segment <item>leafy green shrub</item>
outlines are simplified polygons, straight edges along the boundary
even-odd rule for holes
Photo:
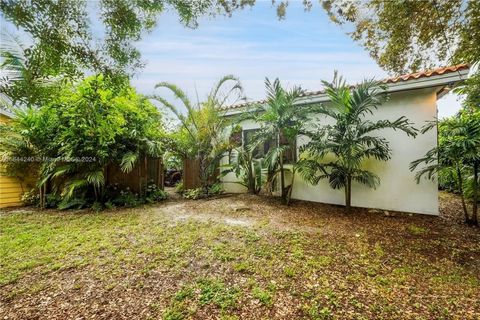
[[[29,191],[26,192],[22,194],[21,201],[27,206],[37,206],[39,203],[40,197],[37,189],[34,188]]]
[[[21,163],[24,172],[36,171],[38,175],[38,185],[42,187],[48,184],[57,194],[44,202],[49,207],[55,207],[63,200],[62,207],[68,207],[74,202],[76,207],[81,201],[69,199],[80,193],[85,195],[86,205],[91,205],[96,201],[109,198],[103,194],[105,182],[104,169],[109,165],[119,165],[124,172],[130,172],[139,159],[147,156],[159,157],[163,152],[162,138],[164,134],[161,115],[156,107],[127,84],[120,87],[102,74],[86,78],[74,85],[67,83],[40,108],[27,108],[17,110],[15,116],[8,125],[0,124],[0,144],[2,148],[2,154],[7,159],[15,159],[28,155],[32,158],[43,159],[39,162],[27,161],[20,162],[12,160],[5,163],[8,170]],[[124,204],[135,205],[134,196],[123,193]],[[35,170],[27,168],[35,163]],[[22,170],[16,166],[15,172]]]
[[[180,193],[180,194],[184,192],[184,186],[183,181],[180,181],[175,187],[175,191],[176,193]]]
[[[220,183],[216,183],[212,185],[211,185],[208,190],[208,194],[211,195],[215,195],[222,194],[224,192],[223,185]]]
[[[223,187],[221,183],[216,183],[208,187],[208,192],[205,192],[204,188],[197,188],[184,190],[182,194],[183,198],[195,200],[205,198],[216,195],[221,194],[224,192]]]
[[[126,190],[121,190],[118,196],[118,197],[111,199],[112,203],[118,206],[133,207],[135,207],[142,203],[139,199],[138,194],[135,194],[131,192],[129,188],[124,189]]]
[[[89,206],[88,200],[84,197],[71,197],[69,198],[65,198],[60,201],[57,205],[57,208],[61,210],[70,209],[80,209]]]
[[[116,207],[135,207],[142,204],[149,203],[153,203],[164,200],[168,198],[168,194],[164,191],[159,188],[156,184],[150,183],[144,190],[141,195],[134,193],[128,188],[123,188],[118,184],[111,184],[106,187],[104,207],[108,209]]]
[[[114,209],[116,206],[110,201],[108,201],[104,203],[105,210],[106,209]]]
[[[103,210],[105,208],[104,204],[103,204],[100,202],[97,201],[95,202],[91,205],[91,209],[98,212],[99,211]]]
[[[456,192],[458,184],[458,180],[456,176],[456,174],[454,170],[446,169],[444,170],[439,170],[438,175],[438,183],[439,189],[444,190],[451,192]]]
[[[155,202],[164,200],[168,198],[168,194],[163,190],[159,188],[156,184],[152,183],[147,186],[145,193],[145,202],[150,203],[155,203]]]
[[[184,190],[183,195],[182,193],[183,198],[187,199],[191,199],[195,200],[206,197],[205,196],[205,193],[204,193],[202,188],[197,188],[193,189],[190,189]]]
[[[52,193],[48,194],[46,194],[45,199],[45,207],[48,208],[56,208],[62,200],[60,196],[56,194]]]

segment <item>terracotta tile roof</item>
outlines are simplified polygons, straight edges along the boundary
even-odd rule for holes
[[[439,68],[430,70],[407,74],[389,78],[382,80],[383,83],[395,83],[413,80],[425,77],[429,77],[437,75],[442,75],[446,73],[456,72],[462,70],[467,70],[470,66],[467,64],[460,64],[455,66],[443,67]],[[234,109],[256,104],[266,103],[266,100],[258,100],[254,101],[246,102],[225,107],[224,109]],[[302,94],[302,97],[305,97],[319,95],[324,93],[323,89],[318,91],[307,91]]]
[[[406,81],[426,77],[430,77],[436,75],[442,75],[442,74],[454,72],[470,68],[468,64],[460,64],[458,65],[452,66],[439,68],[431,70],[418,72],[402,75],[395,77],[389,78],[383,81],[385,83],[394,83],[402,81]]]

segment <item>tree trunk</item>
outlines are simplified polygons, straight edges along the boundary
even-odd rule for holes
[[[282,203],[285,204],[287,203],[287,197],[285,187],[285,176],[283,164],[283,152],[280,152],[279,155],[279,162],[280,176],[281,182],[280,180],[281,186],[281,195]],[[277,148],[280,148],[280,132],[278,132],[277,135]]]
[[[285,175],[283,165],[283,154],[280,154],[279,166],[280,170],[281,186],[281,193],[282,203],[285,204],[286,204],[287,201],[285,183]]]
[[[348,176],[346,180],[345,193],[345,197],[346,213],[350,213],[351,211],[351,177]]]
[[[287,199],[287,200],[286,204],[289,205],[290,203],[291,196],[293,189],[294,182],[295,176],[295,168],[292,173],[292,179],[291,184],[288,190]]]
[[[474,174],[473,179],[473,201],[472,224],[478,226],[478,219],[477,215],[478,201],[478,178],[479,162],[475,160],[473,167]]]
[[[247,171],[248,179],[248,190],[250,194],[256,194],[256,185],[255,176],[254,172],[253,163],[250,163],[248,173]]]
[[[464,212],[465,222],[465,223],[470,224],[471,224],[471,221],[469,216],[468,211],[465,200],[463,192],[463,179],[460,167],[457,164],[456,173],[457,171],[458,186],[461,199],[462,207]]]

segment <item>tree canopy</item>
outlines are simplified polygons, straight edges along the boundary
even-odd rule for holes
[[[395,73],[403,73],[432,67],[436,65],[450,63],[471,63],[480,61],[480,2],[476,0],[426,0],[422,1],[410,0],[394,0],[390,1],[378,0],[325,0],[321,3],[334,23],[353,28],[349,35],[363,46],[377,62],[381,67]]]
[[[142,64],[139,51],[133,44],[140,39],[144,33],[152,30],[155,26],[159,16],[165,10],[174,10],[178,13],[180,21],[187,26],[194,28],[200,15],[231,14],[234,10],[253,4],[255,0],[217,0],[159,0],[155,1],[135,0],[101,0],[97,1],[75,0],[39,0],[35,1],[25,0],[0,0],[0,6],[3,17],[31,36],[33,43],[25,52],[30,67],[35,68],[36,73],[52,75],[63,73],[79,75],[88,70],[110,76],[117,75],[121,76],[130,75]]]

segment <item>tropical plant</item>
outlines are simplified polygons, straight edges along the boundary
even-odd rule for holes
[[[316,105],[298,105],[304,91],[299,87],[294,87],[290,89],[283,88],[278,78],[271,82],[267,77],[265,82],[267,97],[265,102],[256,105],[237,121],[250,119],[261,125],[253,140],[257,143],[273,140],[274,144],[270,149],[265,156],[265,166],[269,174],[267,179],[273,187],[272,181],[279,175],[281,199],[283,203],[288,204],[293,185],[294,172],[291,183],[287,187],[285,176],[287,169],[285,165],[285,157],[287,154],[291,155],[293,170],[295,170],[295,155],[296,151],[295,147],[297,136],[303,132],[313,113],[316,109]]]
[[[24,110],[17,110],[16,115],[8,125],[0,125],[0,150],[8,167],[13,168],[18,172],[38,172],[38,186],[42,195],[40,205],[45,206],[45,197],[47,185],[51,187],[53,193],[59,195],[63,199],[90,197],[96,201],[101,200],[104,192],[105,178],[104,169],[110,164],[119,164],[124,172],[129,172],[138,161],[147,156],[159,156],[162,152],[161,138],[163,137],[161,116],[153,105],[129,87],[125,87],[121,90],[113,89],[110,85],[109,80],[100,75],[89,77],[76,86],[67,86],[53,98],[51,102],[38,109],[28,107]],[[27,171],[27,166],[36,168]]]
[[[254,156],[254,150],[255,146],[246,146],[244,145],[232,150],[232,161],[228,164],[223,166],[221,173],[223,177],[229,173],[234,173],[236,177],[241,180],[233,182],[241,185],[247,188],[248,192],[252,194],[259,194],[264,183],[264,175],[262,172],[263,166],[262,168],[263,160],[261,159],[256,159]]]
[[[0,83],[0,107],[6,109],[10,110],[28,106],[32,107],[41,105],[45,101],[60,87],[62,77],[58,76],[54,77],[49,75],[41,75],[38,70],[39,66],[34,64],[30,64],[28,58],[28,49],[20,37],[12,34],[2,29],[0,35],[2,41],[0,41],[0,70],[1,74]]]
[[[462,108],[469,112],[475,112],[480,110],[480,61],[478,61],[470,67],[471,73],[467,79],[461,83],[458,87],[454,89],[454,92],[458,94],[463,96],[464,100],[462,104]]]
[[[350,213],[352,193],[352,182],[354,181],[372,188],[378,187],[381,179],[374,173],[362,168],[365,159],[373,158],[379,161],[388,161],[391,157],[391,151],[388,140],[376,133],[381,130],[386,129],[401,130],[411,137],[416,137],[416,130],[411,125],[408,119],[403,116],[393,121],[387,120],[372,121],[366,118],[384,102],[386,97],[383,88],[378,82],[366,80],[354,88],[347,86],[344,80],[336,75],[332,83],[322,81],[331,105],[322,105],[317,112],[321,115],[333,119],[334,123],[326,125],[319,125],[316,129],[307,133],[312,140],[302,147],[302,159],[299,165],[299,171],[305,180],[315,185],[322,179],[328,179],[330,186],[334,189],[344,189],[346,210]],[[331,156],[334,160],[329,160]]]
[[[168,146],[171,151],[184,159],[190,159],[198,161],[199,165],[199,177],[200,185],[208,194],[208,186],[216,179],[215,174],[221,158],[231,147],[228,137],[228,128],[231,121],[224,116],[223,107],[227,101],[237,101],[243,98],[243,89],[238,79],[230,74],[220,79],[203,102],[199,102],[195,105],[191,102],[186,93],[176,86],[167,82],[158,83],[154,88],[165,88],[172,92],[176,98],[182,103],[182,107],[186,109],[187,114],[185,115],[179,111],[182,110],[161,96],[154,94],[151,98],[159,102],[165,107],[172,111],[181,124],[177,131],[170,135],[170,142]],[[225,91],[221,90],[230,83],[233,84]]]
[[[438,146],[428,151],[425,156],[412,162],[410,169],[414,172],[420,165],[424,165],[416,174],[417,181],[418,183],[423,175],[430,179],[434,179],[437,173],[444,174],[447,172],[454,175],[453,183],[461,198],[462,207],[466,224],[477,225],[479,220],[478,216],[479,188],[480,152],[480,111],[473,112],[466,110],[462,110],[459,115],[439,122],[439,133]],[[469,213],[466,198],[467,194],[471,194],[472,206],[471,214]],[[423,128],[422,132],[426,132],[436,125],[434,121]]]

